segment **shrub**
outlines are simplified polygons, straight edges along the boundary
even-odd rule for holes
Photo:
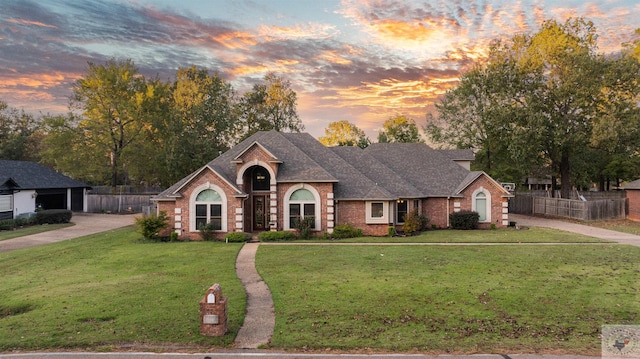
[[[175,242],[179,240],[178,235],[178,233],[174,231],[172,231],[170,235],[170,240],[171,242]]]
[[[451,226],[452,230],[453,229],[469,230],[478,228],[479,216],[478,212],[470,211],[452,212],[449,217]]]
[[[0,220],[0,230],[10,230],[14,228],[15,228],[15,224],[14,220],[10,219],[6,219],[8,220]]]
[[[419,215],[420,225],[420,231],[423,231],[428,229],[429,227],[428,225],[429,221],[428,217],[427,217],[423,215]]]
[[[251,234],[244,232],[234,232],[227,234],[228,235],[224,238],[229,242],[246,242],[250,240],[251,240]]]
[[[338,225],[334,227],[334,230],[331,237],[338,239],[349,238],[362,237],[362,229],[355,229],[352,225],[347,223],[347,224]]]
[[[265,242],[270,241],[288,241],[296,239],[296,235],[292,232],[288,231],[266,231],[262,232],[258,235],[258,239]]]
[[[313,226],[315,222],[315,218],[306,216],[301,219],[297,220],[295,224],[295,228],[297,235],[299,239],[309,239],[311,235],[311,231]]]
[[[419,231],[422,230],[423,224],[422,226],[422,221],[419,214],[418,214],[417,210],[413,210],[406,214],[404,219],[403,230],[406,236],[410,236]]]
[[[208,223],[200,226],[198,229],[200,233],[201,238],[205,241],[213,241],[217,240],[216,235],[215,237],[216,230],[215,225],[212,221]]]
[[[36,223],[41,224],[50,224],[69,223],[72,217],[72,213],[70,210],[56,209],[50,210],[42,210],[37,212],[35,217]]]
[[[397,235],[397,233],[395,227],[396,226],[389,226],[388,228],[388,232],[387,236],[389,237],[393,237],[393,236]]]
[[[161,239],[159,232],[168,227],[168,223],[169,219],[165,211],[161,211],[159,215],[152,214],[152,215],[141,217],[136,218],[136,223],[139,227],[139,232],[143,235],[144,239],[148,240],[157,241]]]

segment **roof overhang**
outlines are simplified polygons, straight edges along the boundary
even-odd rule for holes
[[[234,195],[239,194],[243,194],[243,192],[234,184],[229,181],[223,176],[210,166],[207,164],[192,174],[192,176],[187,180],[179,187],[175,190],[174,190],[170,196],[182,197],[179,192],[186,186],[191,183],[193,179],[194,179],[202,173],[207,170],[209,170],[213,173],[230,187],[236,192]]]

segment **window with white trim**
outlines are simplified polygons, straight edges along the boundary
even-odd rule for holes
[[[472,210],[479,214],[479,222],[491,222],[491,194],[483,188],[480,188],[473,192],[472,201]]]
[[[389,224],[389,202],[383,201],[365,201],[366,211],[366,224]]]
[[[213,229],[216,230],[222,230],[223,219],[222,212],[222,197],[214,190],[210,189],[206,189],[200,192],[199,192],[195,200],[195,229],[197,230],[209,223],[212,223]]]
[[[298,189],[293,192],[289,198],[289,228],[291,229],[296,228],[297,225],[302,218],[311,218],[311,228],[316,228],[316,204],[315,197],[308,189]]]

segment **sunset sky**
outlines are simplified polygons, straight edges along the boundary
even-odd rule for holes
[[[172,80],[177,68],[194,65],[218,72],[241,95],[269,71],[289,80],[298,96],[298,112],[307,131],[318,138],[330,122],[348,120],[363,129],[373,140],[377,139],[377,131],[385,120],[396,115],[406,115],[422,125],[440,95],[456,83],[457,77],[485,55],[490,40],[525,32],[535,32],[544,19],[564,20],[570,17],[583,17],[594,22],[598,28],[600,52],[618,51],[621,44],[635,39],[634,30],[640,27],[640,0],[557,1],[531,0],[440,1],[306,0],[64,0],[2,0],[0,9],[0,99],[11,106],[35,113],[66,113],[72,84],[86,73],[88,62],[103,64],[110,58],[132,59],[144,76],[157,76],[166,81]]]

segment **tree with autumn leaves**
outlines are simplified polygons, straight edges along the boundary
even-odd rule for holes
[[[461,77],[459,85],[448,92],[436,106],[438,112],[436,116],[429,116],[425,129],[432,141],[459,148],[472,148],[478,152],[477,165],[495,177],[507,181],[519,181],[537,169],[560,179],[562,196],[567,198],[574,184],[586,187],[593,181],[631,179],[638,174],[640,139],[640,65],[630,50],[619,56],[609,56],[597,52],[596,41],[597,33],[592,23],[583,19],[571,19],[562,24],[555,21],[545,21],[537,33],[517,35],[506,41],[493,41],[487,63],[475,67]]]
[[[216,157],[244,138],[259,130],[300,131],[303,127],[296,111],[296,96],[289,83],[274,74],[266,75],[263,82],[256,85],[253,90],[238,99],[232,86],[218,75],[194,66],[178,70],[172,84],[153,79],[148,79],[141,75],[131,60],[119,61],[112,59],[104,65],[90,64],[86,75],[75,83],[73,90],[72,113],[60,116],[46,116],[43,121],[46,134],[43,161],[60,171],[94,184],[148,184],[168,186]]]

